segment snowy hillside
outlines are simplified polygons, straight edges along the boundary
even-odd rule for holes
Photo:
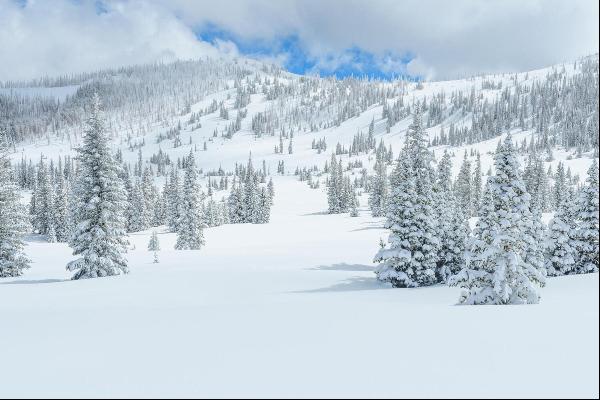
[[[24,232],[24,255],[32,262],[16,274],[0,275],[0,342],[11,344],[0,349],[0,396],[84,396],[407,397],[598,396],[598,282],[597,237],[591,232],[597,221],[598,101],[598,54],[570,63],[517,74],[487,75],[462,80],[429,82],[321,78],[295,75],[261,62],[242,59],[211,59],[108,70],[64,78],[0,85],[0,131],[5,139],[8,164],[3,174],[8,212],[2,221],[21,215],[31,226],[0,233],[0,241]],[[74,280],[66,265],[74,259],[73,248],[85,247],[93,231],[85,224],[96,217],[89,205],[112,202],[100,214],[116,227],[94,243],[109,242],[126,230],[126,264],[101,279]],[[482,259],[504,249],[525,266],[501,306],[460,307],[461,288],[444,284],[463,273],[471,286],[478,261],[490,276],[498,275]],[[418,259],[429,247],[445,246],[446,256],[430,260],[429,283],[407,278],[417,267],[387,271],[381,265]],[[497,231],[487,231],[504,193],[514,201]],[[401,248],[414,239],[400,238],[404,227],[431,241],[412,253]],[[480,249],[492,232],[506,242]],[[104,168],[106,173],[94,184],[84,174]],[[90,101],[98,94],[103,112],[97,115]],[[552,275],[541,285],[531,270]],[[92,197],[100,185],[107,193],[102,202]],[[403,214],[396,211],[413,200],[416,204]],[[96,377],[111,375],[110,384]],[[22,208],[13,203],[18,192]],[[88,152],[76,159],[81,147]]]

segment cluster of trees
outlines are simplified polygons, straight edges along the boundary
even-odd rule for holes
[[[403,148],[389,181],[389,192],[384,207],[387,218],[386,227],[391,230],[387,244],[383,243],[374,260],[379,263],[376,273],[380,280],[389,282],[396,287],[411,287],[431,285],[442,282],[464,288],[460,301],[464,304],[502,304],[535,303],[539,301],[539,288],[545,285],[545,276],[598,271],[598,167],[595,161],[590,170],[586,185],[575,195],[566,190],[554,219],[546,230],[541,220],[542,206],[539,200],[528,192],[528,186],[519,165],[517,152],[510,136],[500,143],[495,155],[495,171],[488,179],[482,192],[480,201],[474,202],[473,190],[467,191],[465,181],[472,175],[464,164],[455,184],[451,180],[451,161],[448,153],[444,154],[436,170],[424,136],[421,113],[417,108]],[[473,204],[478,206],[476,215],[479,219],[472,235],[466,220],[472,215]],[[466,192],[471,192],[471,201],[467,201]]]
[[[18,276],[22,274],[23,270],[29,267],[29,261],[25,255],[23,248],[22,237],[29,229],[25,207],[21,204],[19,191],[17,185],[12,182],[11,177],[11,170],[10,163],[6,156],[8,142],[4,131],[0,128],[0,278]]]
[[[274,193],[274,186],[271,178],[267,185],[262,185],[265,181],[266,174],[254,169],[251,158],[250,157],[246,168],[237,168],[236,179],[234,179],[232,191],[228,199],[229,211],[229,221],[232,223],[269,223],[271,206],[273,201]]]
[[[343,213],[347,212],[358,207],[358,200],[354,186],[349,177],[344,175],[343,163],[341,159],[338,160],[334,154],[332,154],[330,163],[325,165],[324,172],[329,174],[326,183],[327,188],[328,212],[332,214]]]
[[[576,149],[578,154],[592,150],[598,155],[598,62],[597,57],[589,57],[573,64],[574,74],[568,74],[564,66],[560,71],[555,70],[549,73],[544,80],[535,80],[531,83],[518,81],[517,75],[513,79],[514,87],[505,87],[498,98],[490,101],[472,87],[470,94],[455,90],[450,97],[449,104],[438,102],[439,113],[446,117],[455,113],[470,115],[472,124],[459,128],[451,124],[448,132],[443,131],[432,141],[432,145],[448,145],[457,146],[474,143],[495,137],[511,129],[531,129],[539,135],[535,145],[538,149],[551,154],[552,147],[558,145],[571,149]],[[441,118],[428,126],[441,123]],[[429,107],[435,102],[431,101]]]
[[[203,228],[228,223],[265,223],[269,221],[274,192],[273,180],[266,183],[267,171],[264,162],[262,170],[255,172],[250,158],[247,168],[237,167],[232,192],[227,201],[216,202],[211,196],[206,197],[201,188],[193,151],[177,163],[184,171],[183,179],[180,183],[179,168],[173,165],[161,193],[154,183],[154,174],[151,167],[142,168],[141,157],[131,173],[131,166],[122,162],[121,156],[110,152],[110,140],[100,109],[99,97],[95,95],[83,141],[75,164],[70,158],[60,158],[57,167],[52,161],[48,164],[43,157],[36,167],[24,160],[12,167],[3,155],[1,160],[0,202],[2,203],[0,233],[0,276],[18,276],[28,263],[22,252],[21,235],[30,229],[27,213],[19,203],[18,186],[32,189],[30,208],[31,223],[35,232],[46,235],[48,241],[68,242],[80,258],[68,264],[68,269],[74,272],[73,279],[89,278],[121,274],[128,271],[124,253],[127,246],[126,233],[164,225],[177,234],[176,249],[199,249],[204,245]],[[7,142],[5,132],[0,130],[3,147]],[[220,169],[221,179],[226,174]],[[209,182],[209,194],[213,190]]]
[[[88,111],[94,92],[102,96],[107,128],[110,132],[127,131],[131,137],[142,136],[150,129],[149,124],[159,121],[170,121],[183,110],[189,112],[190,105],[198,102],[208,94],[228,88],[228,82],[233,79],[237,81],[251,74],[251,70],[242,63],[218,59],[205,58],[200,60],[132,66],[56,78],[47,78],[26,82],[0,82],[0,86],[16,89],[0,92],[0,121],[7,121],[6,130],[8,145],[13,146],[21,141],[45,138],[52,134],[75,144],[85,123],[83,116]],[[75,92],[62,99],[51,96],[36,96],[24,95],[17,89],[23,87],[56,87],[64,84],[77,85]]]

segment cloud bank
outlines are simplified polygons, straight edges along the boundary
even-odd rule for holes
[[[194,58],[221,52],[252,54],[296,68],[300,72],[335,72],[344,68],[365,71],[364,65],[389,73],[407,73],[433,78],[457,77],[484,72],[516,71],[537,68],[598,52],[598,3],[593,0],[456,0],[452,1],[432,0],[318,0],[221,0],[217,1],[191,0],[30,0],[26,1],[0,0],[0,80],[29,78],[46,74],[50,75],[161,60]],[[205,33],[217,27],[221,35],[212,35],[207,43]]]

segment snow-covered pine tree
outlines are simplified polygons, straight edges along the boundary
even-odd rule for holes
[[[247,165],[243,188],[244,188],[244,222],[249,223],[258,223],[260,211],[259,202],[259,190],[257,177],[253,165],[251,155]]]
[[[78,149],[80,169],[78,179],[76,201],[77,226],[71,237],[70,244],[73,249],[73,254],[80,257],[68,263],[67,270],[75,272],[73,279],[95,278],[128,273],[127,261],[123,255],[127,245],[124,212],[127,207],[124,186],[118,175],[120,167],[110,151],[108,134],[104,126],[100,109],[100,99],[96,93],[92,102],[82,147]]]
[[[350,216],[353,217],[358,217],[359,215],[358,209],[359,205],[359,200],[355,190],[352,190],[351,204],[350,207]]]
[[[341,194],[342,182],[339,182],[338,163],[335,154],[332,154],[330,163],[329,168],[329,177],[327,183],[327,189],[328,211],[329,213],[333,214],[342,212],[340,202]]]
[[[389,193],[388,177],[386,171],[386,161],[378,157],[375,163],[374,170],[375,168],[375,175],[372,180],[371,190],[369,194],[369,204],[371,211],[373,217],[380,217],[385,215],[386,211]]]
[[[153,182],[153,175],[150,168],[146,167],[143,172],[141,184],[141,188],[143,196],[144,205],[143,210],[144,214],[145,228],[146,229],[154,225],[155,219],[155,210],[154,208],[158,194],[157,190]]]
[[[255,223],[262,223],[260,224],[268,223],[270,218],[271,198],[268,191],[265,187],[261,187],[259,192],[258,201],[258,217]]]
[[[269,195],[271,199],[271,204],[274,200],[275,193],[274,184],[272,178],[270,178],[268,184],[267,183],[267,188]]]
[[[414,287],[436,284],[437,253],[439,248],[439,241],[437,237],[437,227],[433,207],[433,195],[431,178],[433,174],[431,165],[432,155],[428,150],[423,128],[420,110],[418,106],[406,137],[406,142],[390,181],[391,193],[389,201],[386,227],[391,230],[387,246],[382,247],[373,259],[380,264],[375,271],[379,280],[389,282],[395,287]]]
[[[548,181],[543,162],[537,152],[533,150],[529,158],[528,163],[524,170],[523,177],[528,192],[531,196],[531,203],[532,209],[541,210],[541,212],[548,210]]]
[[[464,159],[455,183],[455,197],[458,205],[465,216],[470,216],[472,207],[471,190],[472,183],[471,181],[472,177],[471,170],[471,162],[468,160],[466,151],[465,150]]]
[[[554,184],[552,198],[553,196],[553,209],[556,210],[563,202],[565,198],[568,194],[568,186],[563,162],[559,162],[556,173],[554,179]]]
[[[128,219],[129,217],[128,225],[130,232],[138,232],[147,229],[150,225],[147,219],[148,215],[145,209],[146,203],[144,199],[144,193],[140,181],[138,180],[133,184],[131,196],[131,201],[128,205]]]
[[[545,273],[532,259],[532,253],[538,250],[531,245],[532,235],[535,231],[529,203],[530,197],[521,178],[516,152],[509,134],[495,155],[495,174],[488,179],[477,224],[474,232],[470,251],[471,255],[468,264],[461,272],[450,279],[450,284],[463,287],[463,291],[459,301],[463,304],[519,304],[539,302],[539,288],[545,284]],[[541,238],[532,238],[539,242]]]
[[[243,223],[245,218],[244,199],[243,200],[244,194],[240,183],[234,181],[231,192],[228,198],[229,219],[230,223],[236,224],[237,223]]]
[[[434,190],[435,200],[434,207],[435,213],[438,223],[438,231],[437,236],[440,242],[440,246],[438,255],[437,270],[438,280],[445,283],[453,275],[457,273],[465,267],[465,254],[470,232],[468,222],[457,203],[452,188],[451,177],[452,163],[449,153],[445,151],[438,165],[437,180]]]
[[[24,253],[23,235],[28,231],[29,227],[26,208],[20,203],[20,195],[17,187],[11,180],[10,175],[11,171],[10,164],[6,156],[6,147],[7,143],[5,133],[0,126],[0,278],[11,277],[16,277],[22,275],[24,269],[29,268],[29,261]]]
[[[180,199],[180,215],[178,224],[177,237],[175,248],[179,250],[198,250],[204,245],[203,230],[203,219],[201,213],[201,195],[193,153],[192,150],[186,160],[186,168],[182,191]]]
[[[65,180],[63,172],[59,171],[57,175],[55,205],[55,217],[57,222],[56,227],[56,237],[58,242],[68,242],[71,233],[69,219],[69,185],[67,180]]]
[[[573,213],[568,210],[572,205],[570,200],[563,202],[558,208],[548,226],[545,241],[545,265],[548,276],[558,276],[572,273],[575,267],[575,261],[577,257],[577,246],[575,236],[575,231],[572,227],[570,220]]]
[[[471,196],[471,204],[472,202],[471,212],[470,216],[476,216],[479,209],[481,200],[482,192],[482,172],[481,157],[479,152],[477,152],[475,167],[473,172]]]
[[[179,175],[175,167],[172,167],[169,177],[168,185],[164,185],[167,192],[165,195],[166,199],[165,210],[167,227],[168,226],[171,232],[177,232],[177,224],[179,220],[179,196],[180,190]]]
[[[153,252],[154,259],[153,263],[158,263],[158,251],[160,251],[160,245],[157,233],[154,229],[152,232],[150,240],[148,244],[148,250]]]
[[[585,273],[598,272],[599,268],[599,188],[598,165],[595,159],[588,171],[587,183],[580,191],[577,201],[577,212],[576,216],[577,226],[576,234],[578,255],[575,268],[576,273]]]

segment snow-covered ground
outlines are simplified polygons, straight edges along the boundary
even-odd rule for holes
[[[455,306],[460,289],[440,286],[416,289],[392,289],[376,281],[371,260],[385,232],[366,210],[366,197],[362,197],[361,217],[323,214],[326,204],[324,190],[313,190],[291,177],[275,178],[276,194],[271,223],[264,225],[229,225],[205,230],[206,245],[201,251],[174,251],[174,235],[161,232],[160,264],[152,264],[152,253],[145,250],[151,232],[135,234],[129,239],[136,249],[129,252],[130,275],[72,282],[64,266],[71,258],[67,245],[49,244],[37,237],[29,237],[27,252],[34,263],[21,278],[1,280],[0,290],[0,397],[153,396],[186,397],[202,396],[291,397],[295,396],[400,397],[505,397],[598,397],[598,297],[598,274],[550,279],[538,306]]]

